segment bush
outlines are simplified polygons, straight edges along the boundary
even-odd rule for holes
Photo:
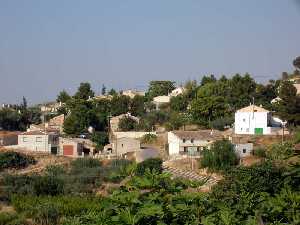
[[[266,150],[262,148],[257,148],[259,149],[255,149],[253,153],[254,155],[260,157],[265,158],[266,156]]]
[[[3,152],[5,153],[0,153],[0,170],[10,168],[8,169],[13,168],[17,169],[24,168],[31,164],[35,164],[36,162],[36,161],[33,157],[16,152]]]
[[[209,169],[218,171],[219,170],[225,170],[229,168],[234,165],[238,165],[238,159],[233,146],[228,140],[222,140],[220,141],[216,141],[211,147],[211,149],[205,149],[203,152],[203,156],[201,160],[201,166],[204,167],[208,167]]]
[[[64,187],[65,185],[64,180],[58,177],[54,176],[50,176],[46,175],[47,176],[39,176],[35,177],[33,187],[34,185],[35,194],[38,195],[49,195],[53,196],[61,194],[65,193],[64,192]]]
[[[54,204],[48,203],[44,203],[40,205],[39,205],[36,213],[34,216],[34,221],[41,225],[57,225],[59,224],[60,216],[59,211]]]
[[[4,193],[7,195],[4,197],[9,197],[13,194],[28,194],[32,195],[35,194],[34,185],[33,187],[34,179],[32,176],[24,175],[5,175],[3,179],[3,187]]]
[[[268,159],[273,160],[283,160],[288,158],[292,156],[294,151],[293,152],[293,148],[292,143],[288,142],[286,142],[282,144],[274,144],[269,147],[268,151],[266,151],[266,155]]]
[[[14,213],[0,213],[0,225],[27,225],[29,224],[22,215],[21,215]]]
[[[157,139],[157,135],[149,133],[150,134],[147,134],[143,135],[142,139],[141,140],[142,143],[146,143],[149,144],[154,143]]]
[[[150,158],[152,159],[148,159],[138,164],[137,165],[137,174],[141,176],[145,174],[146,169],[150,169],[150,171],[155,170],[160,173],[162,172],[162,159],[158,158]]]
[[[51,207],[57,209],[60,215],[69,216],[76,216],[80,214],[86,213],[90,211],[101,212],[103,208],[107,207],[107,199],[101,198],[94,196],[61,196],[63,195],[57,196],[42,196],[18,195],[14,195],[11,200],[11,203],[18,213],[23,212],[29,217],[34,217],[41,206],[51,205]]]
[[[77,159],[71,163],[71,169],[69,174],[65,178],[67,182],[66,189],[68,193],[82,193],[80,192],[90,193],[95,185],[99,186],[102,179],[104,175],[104,170],[100,161],[96,159],[88,158],[79,158],[81,159]]]
[[[94,132],[92,135],[91,140],[96,143],[96,149],[99,150],[103,150],[104,146],[109,143],[108,133],[104,132]]]
[[[63,194],[64,192],[64,188],[65,184],[63,179],[59,177],[47,175],[43,176],[38,176],[18,175],[6,175],[3,180],[4,192],[6,193],[7,197],[9,197],[13,194],[36,195],[56,195]]]
[[[219,118],[212,121],[211,120],[211,124],[210,124],[213,129],[221,130],[221,131],[225,129],[226,127],[231,126],[234,122],[234,118],[232,117],[222,117],[224,118]]]
[[[123,131],[130,131],[135,130],[138,124],[138,122],[134,119],[128,116],[125,117],[119,120],[119,125],[118,125],[120,130]]]
[[[71,170],[78,171],[79,171],[86,168],[94,168],[101,167],[102,164],[101,163],[99,160],[90,158],[79,158],[71,162]]]

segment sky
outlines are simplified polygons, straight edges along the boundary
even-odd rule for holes
[[[81,82],[90,82],[97,95],[103,84],[109,89],[146,89],[149,80],[174,80],[179,85],[190,79],[200,80],[203,75],[214,74],[218,77],[223,74],[230,76],[236,73],[249,73],[259,82],[265,82],[270,79],[278,79],[283,71],[290,72],[294,70],[292,63],[293,59],[300,55],[300,31],[299,27],[300,15],[300,0],[254,0],[248,1],[232,0],[77,0],[0,0],[0,103],[19,103],[24,95],[31,104],[54,100],[61,89],[73,94]]]

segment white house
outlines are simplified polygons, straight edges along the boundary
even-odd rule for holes
[[[239,157],[240,158],[241,158],[251,155],[251,154],[253,151],[253,143],[236,143],[235,145],[234,143],[234,148],[236,153]]]
[[[205,148],[203,147],[208,147],[217,140],[221,140],[223,139],[223,135],[219,131],[211,130],[200,130],[198,131],[174,131],[168,132],[169,155],[187,155],[188,153],[193,154],[198,154]]]
[[[252,105],[248,106],[238,110],[235,114],[235,134],[255,134],[259,135],[272,134],[272,131],[278,129],[281,125],[282,121],[277,118],[276,117],[276,121],[272,116],[271,112],[261,107],[259,107],[255,105]]]
[[[129,89],[129,90],[122,91],[122,95],[130,97],[132,99],[136,96],[145,96],[145,92],[139,91],[137,91]]]
[[[173,97],[175,97],[179,95],[184,93],[185,89],[184,87],[178,87],[173,90],[171,92],[168,96]]]
[[[18,135],[18,145],[20,148],[24,148],[25,150],[34,151],[39,151],[46,152],[54,154],[57,154],[59,150],[59,137],[57,133],[38,131],[32,131],[28,132],[25,132]]]
[[[170,98],[172,97],[169,96],[156,96],[158,97],[154,97],[152,102],[155,104],[157,111],[161,105],[165,104],[170,102]]]

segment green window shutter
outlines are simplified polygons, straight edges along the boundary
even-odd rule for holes
[[[255,134],[259,135],[263,134],[263,128],[255,128]]]

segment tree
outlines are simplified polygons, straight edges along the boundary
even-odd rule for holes
[[[63,127],[64,127],[64,132],[67,134],[79,134],[86,131],[89,126],[95,125],[91,122],[97,120],[95,119],[96,115],[92,109],[92,103],[84,100],[82,99],[73,99],[67,103],[67,107],[70,111],[70,115],[65,119]]]
[[[96,148],[100,150],[103,150],[103,147],[107,144],[109,143],[108,134],[105,132],[94,132],[92,135],[92,136],[91,140],[96,143]]]
[[[281,84],[279,92],[279,97],[282,99],[275,106],[277,113],[282,119],[286,120],[289,124],[298,125],[300,124],[300,96],[297,95],[297,91],[293,84],[291,82],[287,81],[283,81]]]
[[[174,88],[175,90],[175,85],[174,87],[175,82],[171,81],[150,81],[148,91],[146,94],[146,95],[150,101],[151,100],[155,97],[158,96],[168,95]]]
[[[300,56],[298,57],[293,61],[293,65],[297,68],[300,69]]]
[[[62,90],[58,95],[56,101],[59,102],[65,103],[72,98],[71,97],[65,90]]]
[[[233,146],[229,140],[219,140],[221,141],[216,141],[211,147],[210,149],[205,149],[203,152],[203,156],[201,159],[201,166],[203,167],[207,167],[212,170],[225,170],[231,167],[232,166],[237,165],[238,161],[238,159]]]
[[[111,101],[111,114],[114,116],[120,115],[126,113],[130,111],[129,109],[130,103],[130,97],[122,95],[114,95]]]
[[[197,90],[197,81],[195,80],[188,80],[185,84],[184,86],[185,90],[184,95],[189,101],[193,99],[194,98],[195,98]]]
[[[145,112],[145,97],[143,96],[135,95],[133,99],[131,99],[130,106],[130,111],[132,115],[137,116],[142,116]]]
[[[194,121],[202,125],[207,126],[209,125],[210,121],[214,120],[220,117],[224,117],[227,113],[228,109],[228,105],[224,102],[224,98],[220,96],[216,97],[217,96],[213,96],[209,97],[206,97],[195,99],[191,102],[191,107],[190,111]]]
[[[0,128],[4,129],[5,130],[20,130],[20,128],[21,114],[19,113],[15,110],[9,108],[5,108],[0,110]]]
[[[163,161],[159,158],[149,158],[151,159],[146,159],[146,160],[142,162],[137,165],[137,175],[139,175],[143,176],[148,168],[150,171],[155,170],[157,172],[161,173],[162,171],[162,163]]]
[[[187,109],[188,104],[188,100],[185,95],[180,94],[182,95],[174,96],[176,97],[171,97],[170,102],[170,107],[172,111],[181,112],[185,112]]]
[[[27,109],[27,101],[25,97],[23,96],[22,100],[22,104],[20,106],[22,111],[28,110]]]
[[[212,83],[217,81],[214,75],[212,74],[209,76],[203,76],[201,82],[201,86],[204,86],[205,84]]]
[[[165,125],[168,131],[169,130],[177,130],[183,126],[187,123],[187,118],[182,113],[172,112],[170,115],[169,121],[165,124]]]
[[[112,95],[113,96],[117,95],[117,94],[116,90],[112,88],[108,93],[108,95]]]
[[[104,95],[106,94],[106,88],[104,84],[102,85],[101,94]]]
[[[125,117],[120,119],[119,122],[119,127],[121,130],[122,131],[130,131],[135,130],[138,124],[138,122],[134,119],[129,116],[125,116]]]
[[[74,97],[77,99],[81,99],[86,100],[90,98],[90,97],[94,97],[94,92],[91,88],[91,87],[90,83],[86,82],[84,83],[80,83],[80,85]]]

